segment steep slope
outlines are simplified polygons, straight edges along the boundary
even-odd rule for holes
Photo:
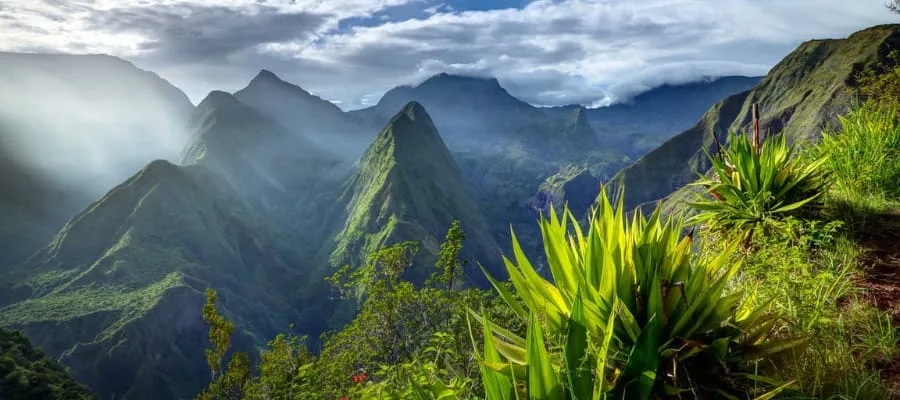
[[[420,262],[410,278],[420,281],[429,274],[427,266],[434,261],[443,234],[455,219],[459,219],[468,236],[467,247],[468,255],[483,259],[497,259],[499,248],[490,234],[484,217],[467,194],[458,166],[442,141],[430,117],[420,104],[414,102],[405,106],[386,126],[367,150],[361,161],[358,172],[347,182],[342,199],[346,205],[347,217],[344,227],[336,237],[337,244],[332,254],[332,263],[357,265],[373,250],[385,245],[407,240],[419,241],[421,245]],[[471,279],[477,279],[478,275],[469,270]]]
[[[213,91],[199,104],[192,118],[193,140],[183,153],[183,164],[200,165],[218,173],[251,204],[260,212],[268,214],[279,221],[291,221],[295,229],[290,230],[290,238],[304,248],[315,249],[326,241],[335,211],[333,201],[340,193],[340,185],[352,172],[352,165],[341,156],[323,150],[301,133],[292,131],[231,95],[220,91]]]
[[[255,109],[280,124],[287,130],[303,137],[315,144],[321,149],[345,158],[356,158],[362,153],[376,130],[368,130],[354,117],[346,113],[330,102],[313,95],[298,86],[282,80],[269,70],[262,70],[246,87],[233,94],[239,101]]]
[[[200,315],[206,287],[218,290],[225,312],[238,324],[237,345],[246,349],[261,344],[296,321],[301,331],[314,337],[326,328],[328,298],[320,296],[324,283],[309,278],[327,265],[327,260],[313,257],[331,232],[329,214],[346,172],[306,141],[224,92],[213,92],[199,105],[191,121],[196,132],[192,143],[184,152],[186,166],[177,166],[162,160],[152,162],[67,222],[53,240],[21,266],[8,270],[0,283],[0,325],[21,329],[40,347],[72,368],[76,376],[105,398],[146,399],[192,397],[208,379],[203,353],[207,331]]]
[[[618,149],[631,157],[637,157],[651,150],[673,136],[691,127],[702,114],[722,98],[749,90],[760,81],[763,77],[726,76],[717,78],[682,84],[667,84],[647,90],[624,103],[617,103],[609,106],[586,109],[587,118],[605,147]],[[545,111],[556,114],[565,114],[582,107],[574,105],[549,108]]]
[[[193,106],[182,92],[154,74],[138,69],[132,64],[114,57],[7,53],[0,51],[0,271],[12,264],[19,263],[49,241],[67,219],[152,159],[173,156],[186,138],[183,126]]]
[[[21,262],[48,242],[67,218],[87,202],[73,190],[65,190],[65,187],[29,167],[19,160],[14,152],[0,145],[0,272],[10,266]],[[0,127],[0,136],[4,135]]]
[[[20,332],[0,329],[0,398],[7,399],[61,399],[82,400],[97,399],[89,391],[71,377],[66,369],[55,360],[48,358],[41,350],[33,348],[26,336]]]
[[[587,165],[595,175],[607,178],[631,161],[625,155],[599,141],[582,108],[553,111],[534,107],[516,98],[506,91],[496,79],[439,74],[416,86],[399,87],[387,92],[375,107],[351,112],[362,120],[383,126],[398,108],[411,101],[420,103],[428,110],[439,133],[456,160],[466,182],[473,187],[470,196],[489,219],[490,232],[501,244],[509,244],[509,228],[512,223],[527,248],[537,248],[539,234],[534,223],[536,215],[529,202],[544,180],[569,164]]]
[[[128,177],[149,161],[159,158],[174,160],[187,140],[187,133],[183,127],[194,107],[185,94],[155,74],[136,68],[133,64],[118,58],[102,55],[77,55],[0,53],[0,124],[4,127],[0,145],[27,156],[20,161],[44,174],[89,189],[91,198],[97,197]]]
[[[224,296],[227,310],[239,323],[244,344],[265,339],[292,322],[291,299],[284,296],[297,286],[290,284],[303,278],[293,268],[299,259],[266,217],[256,212],[214,175],[201,167],[178,167],[165,161],[155,161],[68,222],[53,241],[21,268],[14,270],[2,291],[10,298],[0,299],[0,325],[24,330],[35,344],[73,368],[77,377],[103,396],[134,399],[175,398],[194,393],[207,378],[202,365],[206,328],[199,316],[203,301],[202,291],[213,286]]]
[[[565,204],[576,215],[583,215],[587,213],[594,199],[599,191],[600,179],[592,175],[589,170],[581,166],[569,165],[545,180],[531,201],[532,208],[536,211],[549,215],[551,205],[559,212]]]
[[[840,40],[817,40],[805,42],[772,69],[766,77],[750,91],[729,97],[712,107],[694,127],[674,137],[613,177],[611,189],[624,185],[626,189],[626,204],[630,207],[645,202],[663,198],[696,178],[697,171],[705,171],[710,167],[701,149],[714,150],[714,134],[721,141],[727,140],[727,132],[748,130],[751,120],[750,110],[753,103],[759,103],[761,132],[772,134],[784,133],[792,139],[815,139],[823,124],[834,123],[835,116],[845,111],[854,92],[851,85],[857,71],[886,57],[889,50],[900,46],[900,25],[885,25],[867,29]]]

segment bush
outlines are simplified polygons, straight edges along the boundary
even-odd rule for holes
[[[773,340],[770,336],[778,318],[764,312],[764,307],[747,307],[741,292],[726,293],[726,285],[739,268],[739,263],[729,263],[735,245],[714,257],[704,254],[692,258],[692,237],[680,237],[682,226],[680,219],[662,220],[659,208],[647,219],[638,210],[630,223],[624,219],[621,200],[615,209],[602,189],[601,200],[585,236],[568,209],[559,219],[551,208],[550,219],[540,218],[544,245],[554,284],[539,276],[523,253],[513,233],[514,261],[504,259],[511,281],[524,306],[511,299],[509,308],[529,325],[525,339],[472,311],[484,328],[483,381],[488,400],[514,398],[517,389],[530,398],[554,399],[606,397],[636,399],[693,393],[702,397],[736,397],[755,392],[761,379],[753,370],[758,363],[799,343],[802,339]],[[497,284],[499,296],[512,299],[512,292]]]
[[[712,165],[712,176],[701,175],[700,179],[691,185],[705,187],[712,199],[704,197],[688,204],[703,211],[691,219],[689,223],[705,223],[712,230],[738,236],[745,244],[750,242],[754,233],[760,231],[786,234],[785,218],[797,215],[813,205],[822,194],[828,182],[821,166],[829,160],[825,154],[815,157],[796,157],[794,146],[788,144],[784,135],[778,135],[764,141],[758,149],[746,135],[732,134],[728,148],[714,156],[706,153]]]

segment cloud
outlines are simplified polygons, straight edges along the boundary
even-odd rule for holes
[[[285,13],[274,7],[262,6],[246,10],[219,6],[182,5],[148,7],[120,8],[90,15],[87,20],[90,27],[101,31],[134,33],[150,39],[139,44],[140,51],[175,64],[192,63],[214,63],[227,62],[231,56],[239,55],[267,43],[308,40],[323,27],[328,17],[324,15],[305,12]]]
[[[123,56],[166,77],[187,91],[195,102],[211,89],[235,90],[242,86],[261,68],[267,68],[317,94],[349,108],[364,106],[392,86],[417,82],[432,74],[445,71],[497,77],[511,93],[535,104],[603,104],[628,97],[657,84],[684,82],[708,76],[735,74],[761,75],[800,43],[808,39],[842,37],[865,27],[893,20],[880,0],[632,0],[535,0],[520,8],[465,10],[464,2],[448,0],[255,0],[96,0],[92,2],[59,0],[16,0],[12,8],[0,0],[0,45],[9,50],[54,50],[66,52],[107,52]]]

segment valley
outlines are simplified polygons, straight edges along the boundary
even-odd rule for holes
[[[231,347],[260,363],[259,351],[281,332],[306,338],[313,353],[329,347],[329,334],[351,325],[366,303],[337,297],[326,279],[344,266],[363,269],[380,250],[406,242],[418,243],[415,257],[404,265],[402,279],[421,289],[433,284],[433,266],[446,259],[445,235],[456,221],[465,233],[465,245],[453,256],[471,261],[459,267],[459,288],[493,288],[491,277],[506,281],[513,271],[506,256],[535,270],[521,279],[559,279],[558,259],[568,244],[547,251],[551,227],[537,223],[560,213],[588,227],[592,209],[623,193],[625,213],[639,207],[649,216],[658,202],[667,215],[692,212],[687,205],[702,189],[689,185],[713,167],[709,158],[731,143],[729,133],[751,129],[753,104],[760,107],[759,125],[766,138],[784,135],[791,143],[818,144],[826,126],[838,126],[853,108],[855,77],[867,67],[888,61],[887,51],[900,47],[900,25],[880,25],[844,38],[804,42],[763,77],[728,76],[646,90],[627,103],[595,108],[580,106],[538,107],[514,97],[494,78],[439,73],[415,85],[392,88],[372,107],[347,111],[264,68],[237,91],[214,90],[194,106],[183,92],[155,74],[111,56],[0,54],[0,99],[21,91],[30,93],[29,101],[0,103],[0,328],[23,331],[33,345],[72,370],[71,375],[102,399],[191,399],[211,381],[204,350],[211,340],[205,306],[207,288],[216,291],[216,308],[234,324]],[[895,299],[891,268],[896,268],[896,256],[884,241],[873,241],[878,258],[864,259],[881,274],[865,282],[880,297]],[[803,260],[811,266],[833,250],[823,250]],[[115,85],[92,81],[98,71]],[[719,240],[703,243],[718,250]],[[104,162],[87,163],[92,154]]]

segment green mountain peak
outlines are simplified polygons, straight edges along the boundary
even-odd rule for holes
[[[420,260],[425,265],[434,258],[443,234],[455,219],[460,220],[471,240],[472,255],[492,257],[499,254],[499,248],[489,233],[485,217],[468,195],[459,168],[442,140],[426,110],[418,102],[410,102],[397,113],[375,139],[363,156],[358,170],[346,184],[342,199],[346,205],[347,217],[343,228],[336,237],[337,245],[331,256],[333,265],[347,263],[358,266],[372,250],[397,242],[409,240],[420,241],[424,255]],[[415,275],[420,278],[428,275]]]

